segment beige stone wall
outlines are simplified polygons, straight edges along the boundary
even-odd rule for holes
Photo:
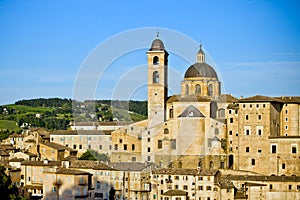
[[[296,104],[291,103],[287,104],[284,104],[282,109],[281,112],[281,136],[300,136],[300,132],[299,128],[300,124],[300,108],[299,104]]]

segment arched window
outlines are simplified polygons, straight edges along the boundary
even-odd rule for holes
[[[178,166],[178,168],[182,168],[182,161],[179,161]]]
[[[159,83],[159,75],[158,71],[154,71],[153,74],[153,83]]]
[[[164,134],[169,134],[169,129],[167,128],[164,129]]]
[[[217,128],[215,128],[215,135],[219,135],[219,129]]]
[[[153,65],[158,65],[159,63],[159,59],[156,55],[153,59]]]
[[[220,109],[219,112],[219,118],[225,118],[225,109]]]
[[[199,84],[197,84],[195,90],[195,94],[201,94],[201,88]]]
[[[209,96],[213,96],[213,85],[211,83],[208,87],[208,94]]]
[[[209,168],[212,169],[213,169],[214,165],[213,161],[210,161]]]
[[[189,88],[187,84],[185,87],[185,94],[188,95],[189,95]]]

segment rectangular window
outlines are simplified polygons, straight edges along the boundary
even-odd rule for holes
[[[183,188],[184,190],[188,190],[188,186],[186,185],[184,185]]]
[[[176,139],[172,139],[171,142],[171,149],[176,149]]]
[[[127,150],[127,144],[124,144],[124,150]]]
[[[118,145],[116,144],[115,143],[114,150],[118,150]]]
[[[261,120],[261,115],[258,115],[258,120]]]
[[[273,185],[271,183],[269,187],[270,189],[271,191],[273,189]]]
[[[99,149],[102,150],[102,145],[99,145]]]
[[[289,190],[293,189],[292,188],[292,185],[289,185]]]
[[[147,152],[151,152],[151,148],[149,146],[147,149]]]
[[[230,130],[229,133],[229,135],[232,135],[232,130]]]
[[[135,144],[132,144],[132,151],[136,150],[135,149]]]
[[[158,149],[161,149],[162,147],[162,140],[158,140]]]
[[[285,163],[282,163],[282,169],[285,169]]]
[[[276,144],[272,144],[271,147],[271,153],[276,153],[277,151],[277,145]]]
[[[292,154],[297,154],[297,146],[295,145],[293,145],[291,150],[292,152]]]
[[[148,138],[147,141],[150,142],[150,138]]]
[[[252,159],[251,162],[252,165],[255,165],[255,159]]]
[[[211,186],[206,186],[206,190],[209,191],[211,191]]]
[[[100,181],[97,181],[97,189],[100,189]]]
[[[91,149],[91,145],[88,145],[88,149]]]
[[[249,120],[249,116],[247,114],[245,117],[246,120]]]
[[[244,126],[244,135],[251,135],[251,126]]]
[[[201,186],[198,186],[198,190],[202,190],[201,191],[203,190],[203,186],[199,185]]]
[[[230,118],[230,123],[233,123],[233,118]]]

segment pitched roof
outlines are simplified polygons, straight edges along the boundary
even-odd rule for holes
[[[77,151],[69,147],[64,146],[60,144],[52,142],[46,142],[44,143],[39,143],[41,144],[49,147],[60,151],[64,150],[71,151]]]
[[[167,103],[178,102],[209,102],[212,100],[210,99],[200,95],[193,94],[191,95],[186,96],[174,95],[169,97],[167,101]]]
[[[120,163],[111,163],[111,165],[114,169],[122,171],[142,171],[150,165],[144,164],[146,163],[134,162],[122,162]]]
[[[156,169],[151,172],[154,174],[158,174],[175,175],[191,175],[208,176],[214,176],[219,171],[217,170],[200,170],[200,171],[196,169],[192,169],[178,168],[159,168],[161,169]]]
[[[187,192],[182,190],[169,190],[164,193],[163,194],[163,195],[168,196],[187,196]]]
[[[284,103],[294,103],[299,104],[300,102],[300,96],[283,96],[281,97],[274,97],[274,98],[283,102]]]
[[[58,130],[51,132],[50,135],[110,135],[112,131],[110,130]]]
[[[60,166],[61,164],[61,162],[59,161],[50,161],[46,162],[42,161],[36,161],[24,160],[21,164],[21,165],[36,166]]]
[[[56,174],[62,174],[77,175],[87,175],[91,173],[83,171],[67,168],[59,168],[56,172]]]
[[[279,100],[271,97],[265,96],[257,95],[255,96],[254,96],[246,98],[240,99],[239,102],[283,102]]]
[[[75,161],[71,161],[70,169],[71,168],[85,168],[99,170],[116,170],[112,168],[105,164],[100,161],[81,160],[73,160]]]

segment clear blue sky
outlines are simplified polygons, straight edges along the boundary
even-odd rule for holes
[[[14,103],[16,100],[43,97],[64,97],[71,98],[73,93],[73,85],[80,67],[84,60],[97,45],[114,35],[127,30],[146,27],[158,27],[170,29],[183,33],[197,41],[201,40],[206,50],[216,64],[221,75],[226,93],[231,93],[236,96],[250,96],[258,94],[271,96],[292,95],[300,96],[300,4],[298,0],[292,1],[233,0],[181,1],[105,1],[29,1],[0,0],[0,104]],[[121,74],[116,73],[110,82],[104,82],[98,86],[107,89],[96,94],[96,98],[107,99],[111,97],[111,90]],[[112,66],[112,72],[122,72],[122,66],[131,66],[130,55],[127,59],[121,59]],[[133,57],[132,66],[146,64],[146,56],[144,52]],[[189,67],[174,59],[172,64],[178,71],[183,73]],[[180,80],[177,81],[178,88],[171,93],[179,93]],[[146,95],[137,96],[137,98],[146,99]],[[164,43],[167,49],[169,44]]]

